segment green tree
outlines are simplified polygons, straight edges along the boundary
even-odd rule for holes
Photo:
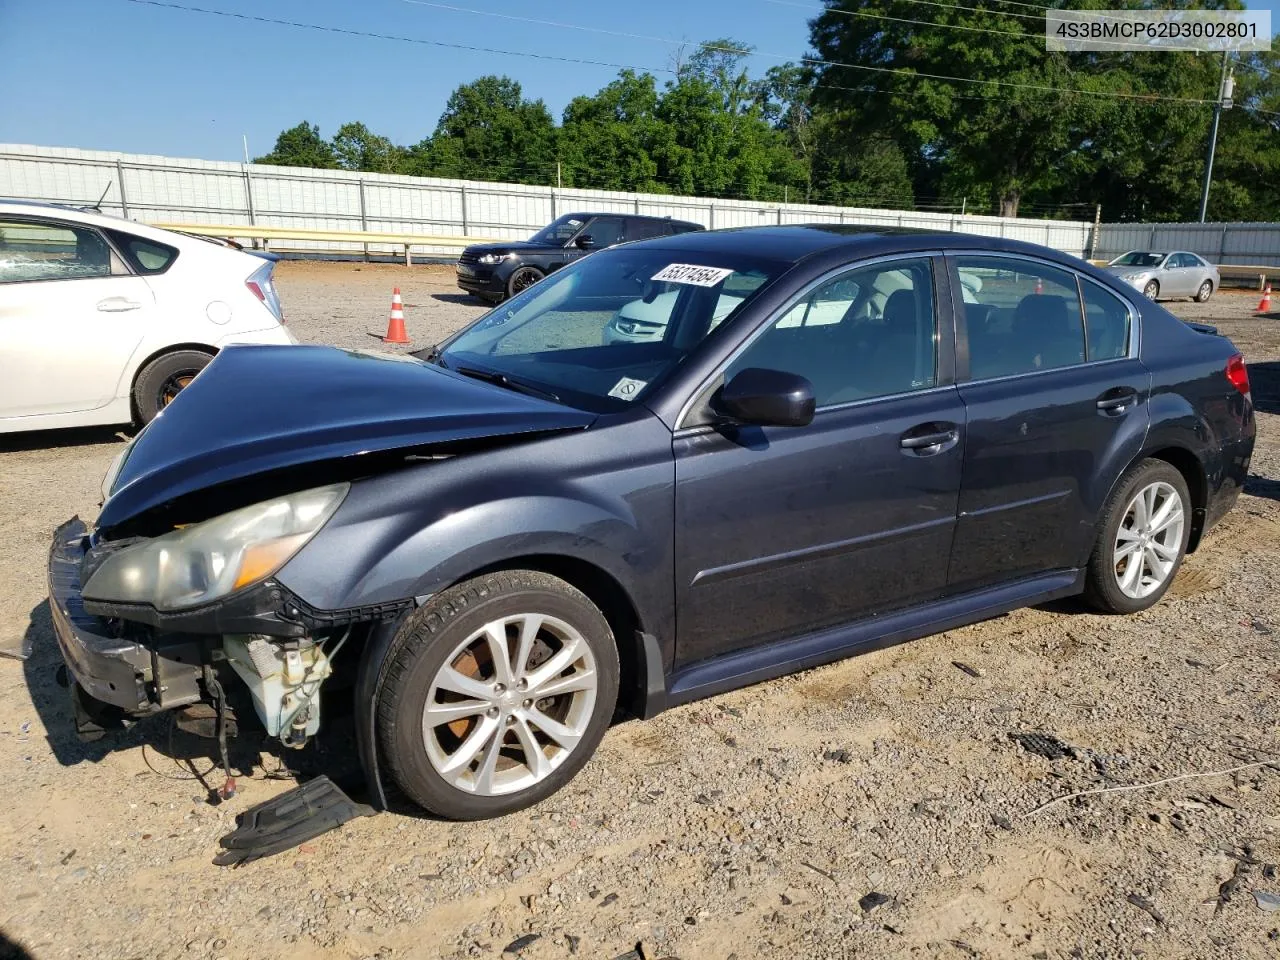
[[[361,122],[349,122],[340,127],[332,140],[332,150],[339,168],[349,170],[384,173],[396,173],[403,172],[405,149],[394,144],[389,138],[374,134]]]
[[[332,146],[321,137],[317,126],[304,121],[296,126],[281,132],[277,138],[274,148],[270,153],[254,159],[254,163],[330,169],[338,166]]]
[[[559,140],[563,183],[568,186],[648,192],[664,192],[664,185],[657,181],[658,165],[652,154],[667,133],[657,115],[659,96],[653,75],[624,70],[618,78],[593,95],[576,97],[565,109]]]
[[[506,77],[486,76],[453,91],[432,137],[413,151],[412,165],[418,174],[455,178],[539,184],[546,184],[554,173],[558,132],[551,115],[542,100],[524,100],[520,84]]]

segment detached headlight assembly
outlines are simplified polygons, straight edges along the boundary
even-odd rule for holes
[[[487,265],[492,265],[497,264],[508,258],[515,256],[515,253],[493,253],[485,254],[479,257],[479,263]]]
[[[84,597],[108,602],[150,604],[163,611],[180,610],[213,601],[273,575],[319,531],[334,513],[349,490],[349,483],[340,483],[261,502],[120,550],[106,559],[83,586]]]

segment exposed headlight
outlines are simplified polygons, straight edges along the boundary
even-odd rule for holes
[[[258,503],[123,549],[105,560],[84,585],[83,594],[87,598],[111,602],[152,604],[159,610],[178,610],[212,601],[271,576],[293,557],[332,516],[350,488],[343,482]]]
[[[499,263],[508,258],[516,256],[517,254],[510,252],[504,253],[490,253],[479,256],[479,263],[487,265],[493,265]]]
[[[1122,279],[1129,282],[1137,282],[1145,279],[1145,274],[1139,273],[1128,273],[1122,275]]]

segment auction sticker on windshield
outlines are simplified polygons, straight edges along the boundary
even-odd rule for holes
[[[670,264],[653,276],[650,280],[669,282],[706,287],[714,287],[735,271],[731,268],[722,268],[685,264]]]

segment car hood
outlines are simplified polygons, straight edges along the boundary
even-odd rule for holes
[[[392,451],[426,448],[440,444],[586,427],[596,418],[593,414],[470,379],[413,358],[319,346],[241,346],[226,347],[135,439],[118,464],[96,526],[107,530],[172,500],[216,486],[277,471],[352,458],[352,468],[362,466],[355,458]]]

